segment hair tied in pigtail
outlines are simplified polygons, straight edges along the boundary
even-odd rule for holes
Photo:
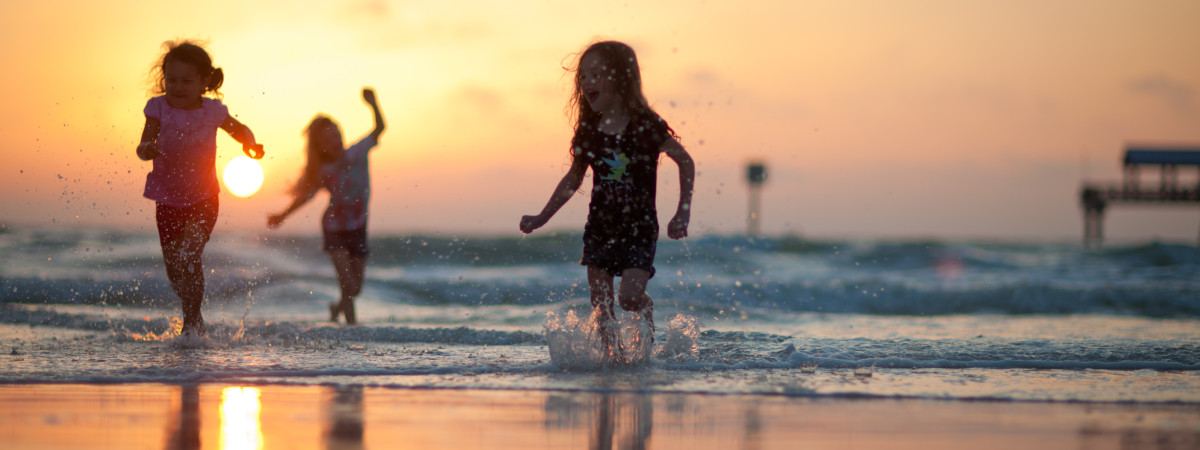
[[[209,78],[208,89],[210,91],[217,91],[223,84],[223,80],[224,76],[222,68],[214,68]]]

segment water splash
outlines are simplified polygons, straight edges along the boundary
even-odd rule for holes
[[[636,313],[616,312],[615,335],[612,340],[616,345],[606,346],[600,336],[599,313],[594,311],[586,318],[581,319],[574,310],[570,310],[563,316],[548,311],[544,324],[545,338],[552,362],[558,369],[576,371],[597,370],[620,367],[638,367],[649,363],[654,355],[674,361],[690,361],[696,359],[698,352],[697,342],[700,337],[696,318],[679,314],[668,323],[663,344],[656,349],[655,340],[647,322]]]
[[[583,320],[577,316],[574,310],[569,310],[564,317],[559,317],[555,312],[547,312],[544,324],[545,338],[553,364],[563,370],[595,370],[603,367],[604,354],[600,340],[596,332],[596,313]]]
[[[681,314],[677,314],[674,318],[669,321],[665,334],[665,338],[658,353],[659,359],[666,359],[676,362],[696,361],[699,350],[698,341],[700,337],[699,324],[695,317]]]
[[[144,333],[139,333],[123,330],[116,332],[117,338],[123,338],[134,341],[151,341],[162,342],[180,336],[182,331],[182,320],[176,316],[170,319],[167,329],[157,333],[153,331],[147,331]]]

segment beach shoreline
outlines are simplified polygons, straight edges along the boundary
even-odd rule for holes
[[[0,448],[661,448],[1196,448],[1200,426],[1200,361],[1195,249],[1157,243],[1093,251],[1062,245],[918,242],[826,242],[799,247],[781,240],[696,239],[685,246],[665,246],[656,288],[657,350],[646,364],[602,369],[551,352],[551,344],[566,344],[590,363],[596,343],[586,321],[552,321],[588,310],[585,279],[563,256],[577,253],[576,240],[375,238],[372,254],[391,256],[375,262],[359,304],[363,326],[349,327],[328,322],[326,306],[338,288],[325,254],[297,252],[293,243],[215,244],[205,317],[209,327],[207,339],[181,338],[171,326],[180,309],[162,273],[158,243],[145,236],[20,230],[0,235],[0,245],[8,249],[0,311]]]

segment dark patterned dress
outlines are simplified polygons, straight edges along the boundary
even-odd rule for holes
[[[599,267],[615,277],[630,268],[642,269],[654,274],[653,266],[659,230],[655,201],[659,155],[662,144],[670,137],[668,125],[656,114],[648,113],[633,117],[622,132],[611,135],[600,130],[597,123],[584,124],[573,139],[572,146],[576,158],[584,158],[593,172],[593,186],[587,223],[585,227],[582,265]]]

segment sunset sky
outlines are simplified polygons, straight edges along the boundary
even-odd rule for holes
[[[149,72],[165,40],[201,39],[226,77],[223,102],[265,144],[265,187],[249,199],[222,194],[219,231],[265,232],[265,214],[284,208],[303,159],[301,130],[318,111],[335,117],[352,140],[369,132],[372,116],[358,93],[363,86],[375,87],[389,127],[372,156],[371,232],[516,235],[519,216],[538,212],[567,168],[571,129],[564,111],[571,80],[561,66],[596,38],[622,40],[638,51],[647,99],[681,136],[698,167],[692,235],[739,233],[746,228],[746,162],[763,160],[770,176],[763,192],[763,232],[817,237],[1077,240],[1083,229],[1077,193],[1083,180],[1120,180],[1120,156],[1127,141],[1200,145],[1200,2],[1192,0],[980,1],[546,1],[224,1],[189,2],[14,0],[0,2],[0,99],[0,222],[18,225],[99,225],[153,231],[153,203],[140,195],[150,165],[134,156],[149,92]],[[1107,214],[1107,234],[1116,239],[1194,241],[1200,232],[1200,207],[1117,206]],[[659,210],[664,225],[673,213],[678,187],[676,167],[665,157],[659,171]],[[281,232],[316,234],[326,198],[321,195],[284,226]],[[588,198],[579,194],[546,227],[551,230],[582,230]],[[241,151],[235,141],[220,133],[217,170]],[[1188,169],[1182,179],[1196,183],[1196,169]]]

